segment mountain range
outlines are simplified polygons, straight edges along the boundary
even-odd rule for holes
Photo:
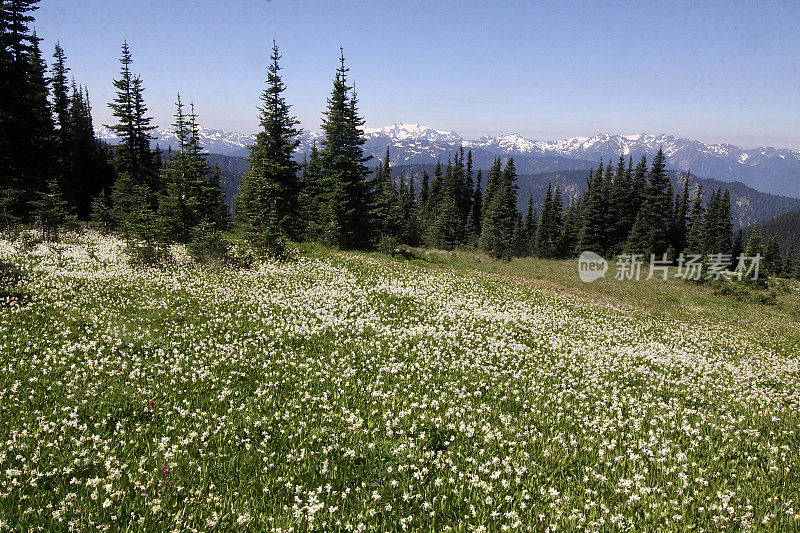
[[[645,154],[649,161],[661,146],[668,159],[668,168],[690,172],[701,178],[711,178],[726,182],[739,181],[757,190],[779,195],[800,197],[800,150],[780,149],[768,147],[744,149],[725,143],[709,144],[665,134],[655,135],[646,133],[631,135],[604,133],[588,137],[575,137],[558,140],[531,140],[516,134],[466,139],[451,131],[439,130],[418,124],[394,124],[378,128],[366,128],[364,152],[382,160],[388,145],[392,165],[434,164],[439,158],[444,161],[461,146],[472,150],[475,167],[487,169],[497,155],[503,158],[514,157],[518,173],[529,174],[568,170],[585,170],[597,165],[600,160],[616,162],[620,154],[633,157],[635,163]],[[240,157],[246,156],[254,135],[200,127],[201,143],[209,153]],[[322,139],[321,132],[303,132],[297,152],[299,158],[310,151],[312,144]],[[163,149],[178,144],[171,129],[157,129],[157,142]],[[108,128],[102,127],[97,130],[98,137],[113,144],[117,138]]]

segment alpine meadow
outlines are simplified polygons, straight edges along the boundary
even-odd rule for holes
[[[787,50],[800,46],[800,13],[795,4],[575,3],[568,18],[563,4],[463,3],[187,2],[110,3],[92,0],[0,0],[0,531],[483,532],[506,531],[787,532],[800,530],[800,244],[794,224],[800,205],[800,132],[784,103],[800,101],[799,68]],[[372,115],[453,123],[471,136],[403,122],[375,128]],[[709,142],[659,134],[596,133],[599,127],[679,129]],[[628,44],[651,36],[660,46],[646,70]],[[731,56],[761,82],[730,74]],[[742,41],[741,35],[775,34],[774,38]],[[764,147],[772,138],[791,148]]]

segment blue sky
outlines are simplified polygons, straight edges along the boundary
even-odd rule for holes
[[[48,58],[57,39],[61,42],[76,80],[89,87],[96,125],[111,120],[106,105],[113,96],[112,79],[118,75],[120,44],[126,38],[132,49],[135,71],[143,76],[146,100],[159,126],[171,122],[176,92],[195,103],[203,125],[252,133],[257,128],[257,105],[266,75],[266,63],[273,37],[281,48],[286,97],[305,128],[317,130],[342,45],[368,127],[397,122],[418,122],[468,137],[515,132],[536,140],[600,133],[668,133],[709,142],[728,142],[745,147],[767,145],[800,149],[800,2],[555,2],[379,1],[193,0],[43,0],[35,23]]]

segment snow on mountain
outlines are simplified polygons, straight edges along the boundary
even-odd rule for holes
[[[377,128],[364,128],[365,136],[369,139],[387,139],[392,142],[415,141],[427,141],[439,143],[457,143],[463,140],[458,134],[448,131],[436,130],[432,128],[424,126],[418,123],[414,124],[397,123],[390,125]]]
[[[206,151],[225,155],[243,156],[247,154],[248,148],[254,141],[254,135],[224,130],[212,129],[198,126],[201,144]],[[155,129],[152,134],[155,138],[153,144],[165,150],[169,147],[175,149],[180,145],[173,129],[168,127]],[[105,126],[101,126],[95,129],[97,137],[111,144],[115,144],[120,140],[114,132]]]
[[[444,161],[462,146],[473,151],[476,168],[487,168],[495,157],[515,157],[519,173],[540,172],[555,169],[583,169],[595,166],[602,157],[605,162],[615,162],[620,155],[633,158],[635,163],[644,155],[650,160],[661,147],[668,158],[668,168],[691,171],[698,176],[728,181],[739,181],[765,192],[800,197],[800,151],[764,147],[747,150],[725,143],[707,145],[699,141],[675,137],[671,135],[642,133],[625,135],[608,133],[554,140],[534,140],[515,134],[466,140],[455,132],[435,129],[419,124],[396,123],[387,126],[364,129],[366,141],[363,147],[366,154],[373,155],[373,164],[382,159],[388,145],[392,165],[432,164],[440,159]],[[200,127],[201,145],[210,153],[242,157],[248,155],[248,146],[254,142],[254,135]],[[319,144],[323,137],[319,131],[303,131],[297,155],[309,153],[313,142]],[[162,149],[177,146],[177,140],[169,127],[156,130],[157,142]],[[118,140],[113,132],[103,126],[97,129],[97,136],[113,144]]]

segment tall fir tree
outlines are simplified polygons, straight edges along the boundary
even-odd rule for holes
[[[549,182],[545,198],[541,207],[541,214],[538,225],[536,243],[536,255],[542,258],[552,259],[559,258],[563,250],[563,226],[562,211],[563,207],[559,188],[557,185],[554,190],[551,183]]]
[[[666,172],[666,157],[660,148],[653,161],[645,189],[641,208],[639,212],[635,226],[639,225],[635,234],[632,229],[628,244],[628,249],[635,252],[646,254],[655,254],[659,257],[668,250],[673,208],[673,194],[670,180]]]
[[[583,198],[582,223],[578,237],[578,245],[581,250],[590,250],[602,255],[606,253],[607,232],[609,228],[606,213],[609,199],[605,182],[603,162],[602,158],[596,173],[590,171],[586,191]]]
[[[325,136],[322,146],[321,158],[324,186],[330,193],[323,214],[325,218],[324,238],[328,243],[348,247],[363,247],[371,245],[370,239],[372,232],[370,217],[370,186],[366,178],[369,172],[364,163],[370,159],[364,156],[362,146],[365,141],[362,128],[365,120],[359,115],[355,87],[348,85],[347,74],[349,70],[345,65],[344,51],[340,50],[340,65],[335,74],[332,91],[327,103],[322,125]]]
[[[327,191],[324,189],[320,155],[315,141],[309,155],[304,159],[300,179],[300,192],[299,199],[301,224],[303,228],[302,237],[307,240],[318,241],[323,238],[323,208],[327,203]]]
[[[674,210],[672,233],[672,246],[676,255],[681,254],[686,246],[688,231],[688,219],[690,215],[690,190],[689,192],[691,174],[688,171],[683,181],[682,192],[676,196]]]
[[[693,201],[689,217],[689,221],[686,242],[683,252],[690,254],[701,255],[705,253],[704,233],[704,227],[705,209],[703,203],[703,194],[702,185],[698,183],[696,194]]]
[[[120,78],[113,82],[116,92],[116,96],[109,106],[117,120],[117,124],[107,125],[117,136],[120,140],[113,150],[113,160],[118,173],[126,175],[133,184],[148,187],[153,194],[159,187],[157,180],[159,165],[150,147],[153,138],[151,132],[155,127],[152,123],[152,118],[147,115],[147,109],[143,97],[143,88],[141,78],[133,73],[131,66],[133,62],[129,46],[125,40],[122,47]]]
[[[32,14],[37,8],[38,0],[15,0],[0,2],[0,191],[2,195],[3,211],[9,215],[8,220],[25,217],[29,214],[28,204],[40,197],[40,193],[46,192],[46,184],[55,171],[56,143],[50,105],[48,99],[48,81],[46,75],[46,66],[41,56],[38,36],[29,28],[34,19]]]
[[[260,117],[260,130],[250,150],[248,171],[243,178],[235,203],[237,219],[253,238],[276,232],[293,239],[297,239],[303,234],[300,222],[299,197],[300,191],[299,166],[291,156],[299,144],[300,131],[296,127],[299,122],[290,113],[290,106],[282,95],[286,88],[281,78],[279,62],[281,58],[277,44],[273,41],[267,77],[267,86],[261,96]],[[271,221],[277,221],[278,228],[266,227]]]
[[[164,242],[175,241],[186,243],[191,239],[193,231],[204,219],[203,207],[206,193],[208,168],[199,143],[198,128],[193,106],[189,115],[184,114],[180,95],[177,96],[174,131],[179,144],[178,149],[174,152],[167,168],[161,172],[161,181],[164,185],[163,192],[159,195],[158,220],[161,238]]]
[[[782,269],[782,261],[780,253],[780,246],[776,235],[773,235],[764,247],[764,252],[761,266],[764,273],[774,276],[780,276]]]
[[[514,254],[515,229],[517,229],[519,216],[516,208],[517,176],[513,156],[507,162],[499,177],[493,190],[490,203],[485,207],[483,215],[483,227],[481,237],[481,244],[484,249],[494,255],[508,259]],[[499,158],[496,163],[499,167]]]

